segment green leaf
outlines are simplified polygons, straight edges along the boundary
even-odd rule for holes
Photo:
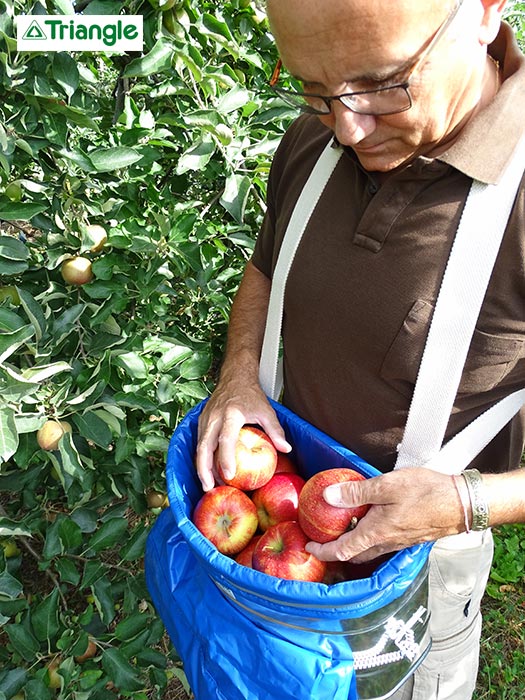
[[[23,587],[21,583],[6,570],[5,570],[0,573],[0,598],[16,599],[23,591]]]
[[[59,630],[58,615],[58,610],[59,592],[55,587],[51,594],[44,599],[41,603],[37,605],[32,614],[31,618],[33,630],[36,637],[39,641],[43,642],[47,640],[53,640],[56,636]]]
[[[94,167],[97,172],[107,172],[127,167],[134,164],[142,158],[142,155],[135,150],[131,148],[121,146],[95,150],[89,153],[89,157]]]
[[[115,359],[115,364],[123,368],[130,377],[136,379],[143,379],[148,377],[148,368],[147,364],[141,356],[135,352],[129,352],[127,353],[118,354]]]
[[[0,257],[15,261],[26,261],[30,255],[26,245],[21,241],[11,236],[0,235]]]
[[[202,382],[190,381],[186,381],[176,385],[176,391],[177,395],[200,401],[206,398],[210,393]]]
[[[210,160],[214,153],[216,148],[215,144],[210,140],[198,139],[196,143],[194,144],[180,156],[176,170],[177,174],[180,175],[188,171],[198,171],[203,170]]]
[[[100,447],[107,449],[111,444],[113,437],[110,429],[107,424],[91,411],[89,411],[82,415],[77,414],[73,417],[73,421],[77,427],[79,432],[85,439],[90,440]]]
[[[174,345],[164,352],[158,361],[157,366],[160,372],[168,372],[173,366],[192,356],[192,349],[186,346]]]
[[[31,537],[31,531],[25,527],[20,526],[20,525],[17,521],[4,517],[0,517],[0,537],[9,537],[20,536]]]
[[[98,529],[90,539],[88,545],[89,549],[98,552],[116,545],[121,539],[127,530],[128,526],[128,521],[124,518],[111,518]]]
[[[76,62],[68,53],[62,52],[58,52],[53,56],[52,71],[53,77],[61,86],[69,98],[73,95],[79,86],[80,77]]]
[[[9,309],[0,306],[0,333],[5,331],[9,332],[17,330],[23,326],[26,325],[24,320],[17,314]]]
[[[138,691],[144,686],[140,679],[138,671],[134,669],[123,654],[118,649],[110,647],[104,650],[102,658],[102,665],[106,673],[113,681],[118,689],[124,691]]]
[[[37,340],[40,340],[46,330],[46,322],[43,310],[40,305],[26,289],[19,287],[18,290],[21,305],[34,327]]]
[[[83,589],[94,585],[94,583],[104,576],[105,572],[105,568],[101,561],[95,560],[88,560],[85,564],[82,580],[80,588]]]
[[[183,362],[180,368],[180,376],[186,379],[191,380],[199,379],[209,371],[211,364],[211,358],[208,353],[199,351],[193,354],[193,356]]]
[[[24,688],[27,677],[27,670],[20,668],[9,670],[7,673],[0,681],[0,698],[3,693],[5,698],[11,698]]]
[[[24,659],[29,662],[34,662],[36,656],[40,649],[40,645],[38,641],[31,632],[22,625],[18,624],[7,624],[4,628],[14,649]]]
[[[223,194],[220,199],[221,204],[235,220],[238,223],[243,223],[247,203],[251,187],[251,181],[248,176],[236,174],[235,173],[228,176]]]
[[[29,252],[26,245],[16,238],[9,236],[4,236],[0,235],[0,274],[5,275],[15,275],[25,271],[28,267],[28,260]],[[19,212],[15,207],[20,206],[19,202],[4,204],[0,201],[0,218],[10,220],[21,218],[15,215]]]
[[[51,700],[56,697],[55,692],[52,693],[41,678],[33,678],[32,680],[28,680],[24,688],[25,700]]]
[[[19,401],[38,390],[39,386],[37,383],[32,383],[26,380],[22,376],[18,374],[10,367],[6,365],[5,367],[0,367],[0,377],[4,374],[2,382],[2,397],[8,401]]]
[[[53,4],[60,14],[69,15],[73,15],[75,11],[73,5],[73,0],[53,0]]]
[[[83,538],[81,529],[76,523],[69,518],[66,518],[61,521],[59,528],[59,536],[63,546],[63,550],[67,553],[76,549],[82,544]]]
[[[54,561],[54,566],[59,576],[61,582],[70,584],[73,586],[77,587],[80,581],[80,574],[73,561],[67,558],[61,558]]]
[[[19,441],[14,417],[15,413],[14,409],[7,407],[3,407],[0,412],[0,459],[3,461],[7,461],[17,450]]]
[[[136,611],[134,613],[117,624],[114,631],[115,637],[121,641],[127,641],[133,638],[149,626],[151,621],[149,616],[144,613]]]
[[[60,524],[64,517],[65,516],[58,516],[55,521],[48,526],[47,529],[42,554],[45,560],[50,560],[55,556],[62,553],[63,549],[59,534]]]
[[[133,394],[124,392],[117,392],[114,397],[115,401],[122,407],[128,407],[134,409],[139,409],[145,412],[151,412],[157,410],[157,405],[148,398],[137,393]]]
[[[120,551],[121,558],[126,561],[135,561],[144,556],[145,545],[149,531],[142,523],[135,530],[131,538]]]
[[[15,221],[19,220],[24,221],[30,221],[34,216],[47,210],[49,205],[45,204],[0,201],[0,218],[9,221]],[[27,264],[20,270],[22,271],[27,268]],[[0,267],[0,274],[7,274],[2,271]]]
[[[112,589],[111,581],[105,576],[97,580],[92,587],[96,605],[103,622],[108,626],[115,617],[115,608],[114,593]]]
[[[234,42],[234,39],[229,29],[227,24],[223,21],[221,21],[214,16],[205,12],[202,17],[203,25],[209,30],[213,33],[220,35],[230,42]]]
[[[27,677],[27,672],[25,668],[15,668],[5,674],[0,674],[0,699],[6,700],[15,696],[19,690],[22,690],[25,684]]]
[[[71,151],[67,149],[60,149],[57,154],[59,155],[75,164],[83,170],[87,172],[92,172],[96,169],[90,158],[84,153],[78,149],[74,151]]]
[[[83,14],[90,15],[90,14],[101,15],[112,15],[119,14],[122,10],[122,0],[91,0],[83,11]]]
[[[172,45],[163,39],[159,39],[148,54],[132,61],[127,65],[123,73],[124,77],[132,77],[147,76],[170,69],[174,53],[174,49]]]
[[[142,667],[148,667],[153,666],[160,669],[166,668],[167,664],[167,658],[165,654],[155,649],[143,648],[137,655],[137,663]]]
[[[70,515],[71,519],[78,525],[83,533],[91,533],[95,531],[97,526],[97,511],[86,507],[81,507],[75,509]]]
[[[242,108],[251,98],[249,91],[237,85],[222,97],[217,104],[217,110],[222,114],[228,114]]]
[[[15,422],[17,431],[19,435],[28,433],[32,433],[38,430],[42,424],[42,414],[38,413],[25,413],[23,414],[15,414]]]
[[[35,334],[35,328],[31,325],[26,325],[13,332],[7,333],[0,333],[0,363],[1,363],[10,356],[22,345]]]
[[[24,370],[21,376],[28,382],[35,383],[40,383],[51,377],[63,372],[71,371],[71,367],[66,361],[59,361],[52,364],[34,367]]]
[[[80,456],[74,444],[72,434],[66,432],[63,435],[58,444],[61,460],[62,471],[81,482],[83,481],[84,475],[84,468],[81,461]]]
[[[85,109],[69,106],[53,97],[48,99],[42,97],[39,101],[44,105],[46,111],[56,114],[62,114],[67,120],[67,121],[82,127],[98,131],[98,126],[91,116],[89,116]]]

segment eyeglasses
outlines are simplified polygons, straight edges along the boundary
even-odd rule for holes
[[[331,114],[333,101],[338,101],[355,113],[378,116],[400,113],[409,110],[412,106],[412,100],[409,90],[410,82],[415,73],[444,35],[456,16],[464,0],[456,0],[455,6],[439,27],[427,46],[415,61],[403,82],[378,88],[374,90],[357,91],[333,96],[305,93],[276,86],[279,79],[282,63],[279,58],[269,83],[273,91],[286,102],[306,113],[321,115]]]

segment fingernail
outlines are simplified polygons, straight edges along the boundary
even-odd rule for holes
[[[334,484],[325,488],[323,494],[326,501],[331,505],[341,507],[345,507],[348,505],[343,502],[342,497],[342,492],[341,488],[339,484]]]

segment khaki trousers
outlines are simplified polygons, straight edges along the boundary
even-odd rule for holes
[[[470,700],[475,689],[479,660],[479,650],[481,631],[481,620],[480,605],[486,586],[493,558],[493,540],[491,530],[442,538],[436,543],[431,551],[429,583],[430,630],[433,642],[431,650],[414,675],[395,693],[391,696],[391,700]]]

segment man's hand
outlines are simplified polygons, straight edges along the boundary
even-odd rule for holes
[[[258,384],[245,382],[238,386],[228,382],[220,384],[201,413],[199,423],[196,462],[198,475],[204,491],[208,491],[213,488],[217,476],[214,461],[214,452],[218,448],[218,458],[227,479],[235,475],[235,446],[240,429],[244,424],[251,423],[259,425],[267,434],[278,451],[289,452],[291,447],[285,438],[284,432],[270,404]]]
[[[309,542],[306,549],[322,560],[350,560],[359,563],[373,559],[380,555],[427,541],[432,541],[445,536],[465,531],[464,515],[459,495],[452,477],[423,468],[405,468],[380,476],[362,481],[355,481],[331,486],[326,489],[324,495],[329,504],[339,507],[347,507],[371,503],[370,510],[359,522],[355,529],[344,534],[335,541],[324,544]]]

